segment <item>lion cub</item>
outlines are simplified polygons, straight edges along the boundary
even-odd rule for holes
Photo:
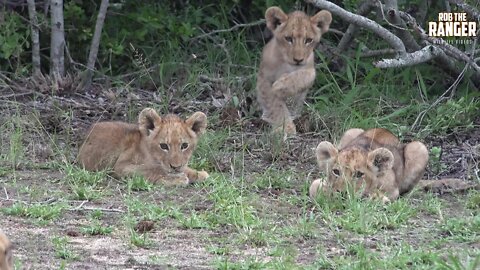
[[[300,113],[308,90],[313,84],[315,78],[314,57],[313,51],[319,42],[322,35],[327,32],[332,20],[331,13],[325,10],[319,12],[312,17],[307,16],[304,12],[296,11],[287,15],[278,7],[269,7],[265,15],[267,26],[273,33],[273,37],[264,47],[257,79],[257,99],[263,110],[262,119],[272,124],[274,132],[282,132],[286,135],[297,133],[293,120]],[[293,115],[289,110],[288,106],[293,110]]]
[[[13,263],[12,246],[10,242],[4,233],[0,230],[0,270],[12,270],[13,268]]]
[[[209,173],[203,171],[197,171],[189,168],[187,164],[197,144],[198,136],[205,131],[207,123],[206,115],[201,112],[197,112],[184,121],[177,116],[171,114],[161,117],[152,108],[145,108],[139,115],[137,124],[131,124],[120,122],[99,122],[92,126],[84,143],[80,149],[77,161],[86,169],[92,171],[107,169],[113,169],[114,175],[120,177],[136,174],[142,175],[151,182],[161,182],[167,185],[185,184],[206,179]]]
[[[423,143],[416,141],[403,145],[398,138],[386,129],[378,128],[365,131],[361,129],[349,129],[340,140],[338,150],[330,142],[324,141],[319,144],[316,149],[316,154],[319,167],[329,176],[325,182],[317,178],[310,187],[310,196],[315,197],[320,187],[324,192],[339,191],[344,191],[348,184],[352,185],[356,191],[363,189],[363,195],[381,199],[384,203],[397,199],[399,195],[409,191],[418,183],[424,172],[428,162],[428,151]]]

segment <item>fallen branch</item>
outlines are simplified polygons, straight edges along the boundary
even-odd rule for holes
[[[358,26],[354,24],[350,24],[347,29],[345,33],[339,43],[335,51],[338,55],[339,54],[345,50],[351,43],[352,40],[355,36],[357,34]],[[358,15],[363,16],[367,15],[371,11],[373,7],[372,0],[367,0],[364,2],[362,2],[357,10]]]
[[[386,55],[391,54],[395,54],[395,50],[389,48],[387,49],[372,50],[368,49],[362,50],[360,57],[366,58],[369,57],[373,57]]]
[[[308,0],[305,2],[308,2],[316,6],[316,7],[328,10],[339,17],[348,22],[367,29],[371,31],[379,36],[383,39],[395,50],[397,54],[402,55],[406,55],[406,50],[404,45],[401,39],[371,19],[349,12],[338,6],[328,1],[324,0]]]
[[[232,27],[227,29],[223,29],[215,30],[211,32],[205,33],[192,38],[191,40],[194,40],[203,38],[217,34],[227,32],[231,32],[239,28],[249,27],[256,26],[260,25],[265,24],[265,19],[263,19],[255,22],[242,24],[237,24]]]
[[[110,208],[104,208],[92,207],[88,207],[81,205],[81,207],[77,207],[68,209],[70,211],[79,211],[84,210],[95,211],[110,212],[121,213],[125,213],[125,211],[120,209]]]
[[[395,68],[399,67],[412,66],[429,61],[434,58],[440,55],[442,52],[440,49],[432,45],[428,45],[420,50],[410,53],[406,54],[394,59],[383,59],[374,63],[375,66],[379,68]]]

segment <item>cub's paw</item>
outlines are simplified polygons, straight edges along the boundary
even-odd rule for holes
[[[296,135],[296,128],[293,122],[289,122],[284,125],[280,126],[274,127],[272,131],[273,134],[279,134],[283,136],[283,141],[287,140],[288,137],[292,137]]]
[[[309,191],[309,195],[311,199],[315,199],[315,198],[320,190],[324,190],[324,188],[326,185],[325,181],[322,179],[315,179],[310,186]]]
[[[172,186],[183,185],[187,185],[189,182],[187,175],[183,173],[179,173],[181,174],[174,174],[162,177],[164,178],[160,180],[166,186]]]

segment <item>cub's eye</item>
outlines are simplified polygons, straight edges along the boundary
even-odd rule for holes
[[[182,143],[181,146],[181,150],[184,150],[188,148],[189,144],[187,143]]]
[[[168,151],[169,150],[169,146],[165,143],[160,143],[160,147],[163,151],[164,150]]]
[[[288,36],[284,38],[286,39],[285,40],[289,43],[293,43],[293,38],[289,36]]]
[[[354,173],[354,177],[357,178],[362,178],[364,175],[364,173],[359,171],[357,171]]]
[[[309,44],[313,42],[313,39],[311,38],[306,38],[305,40],[305,44]]]
[[[333,169],[332,172],[334,176],[339,177],[340,175],[340,171],[337,169]]]

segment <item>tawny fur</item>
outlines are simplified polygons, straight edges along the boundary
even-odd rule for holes
[[[281,131],[285,134],[296,134],[296,129],[292,120],[300,114],[308,90],[313,84],[316,75],[314,65],[314,50],[323,34],[328,31],[332,18],[330,12],[323,10],[311,17],[300,11],[296,11],[287,15],[279,7],[270,7],[266,12],[267,27],[273,32],[273,37],[264,47],[257,79],[257,99],[263,110],[263,119],[272,124],[274,131]]]
[[[13,262],[12,247],[11,243],[5,234],[0,230],[0,270],[12,270],[13,268]]]
[[[310,196],[315,197],[319,189],[327,193],[338,191],[344,191],[349,184],[357,191],[363,188],[363,195],[379,199],[385,202],[395,200],[400,195],[411,190],[420,180],[428,163],[428,151],[423,143],[416,141],[403,145],[394,134],[385,129],[378,128],[365,131],[358,129],[349,129],[342,138],[337,149],[330,142],[324,141],[318,145],[316,151],[317,159],[320,169],[325,171],[327,177],[326,182],[318,179],[313,182],[310,188]]]
[[[79,164],[89,171],[108,170],[113,170],[114,176],[121,177],[137,174],[141,175],[152,182],[161,182],[167,185],[185,184],[206,179],[209,173],[203,171],[197,171],[189,168],[187,164],[197,144],[198,138],[205,130],[207,123],[207,117],[201,112],[197,112],[185,121],[174,115],[159,116],[153,109],[148,108],[139,113],[139,124],[131,124],[120,122],[100,122],[93,125],[87,135],[86,139],[79,152],[78,159]]]

